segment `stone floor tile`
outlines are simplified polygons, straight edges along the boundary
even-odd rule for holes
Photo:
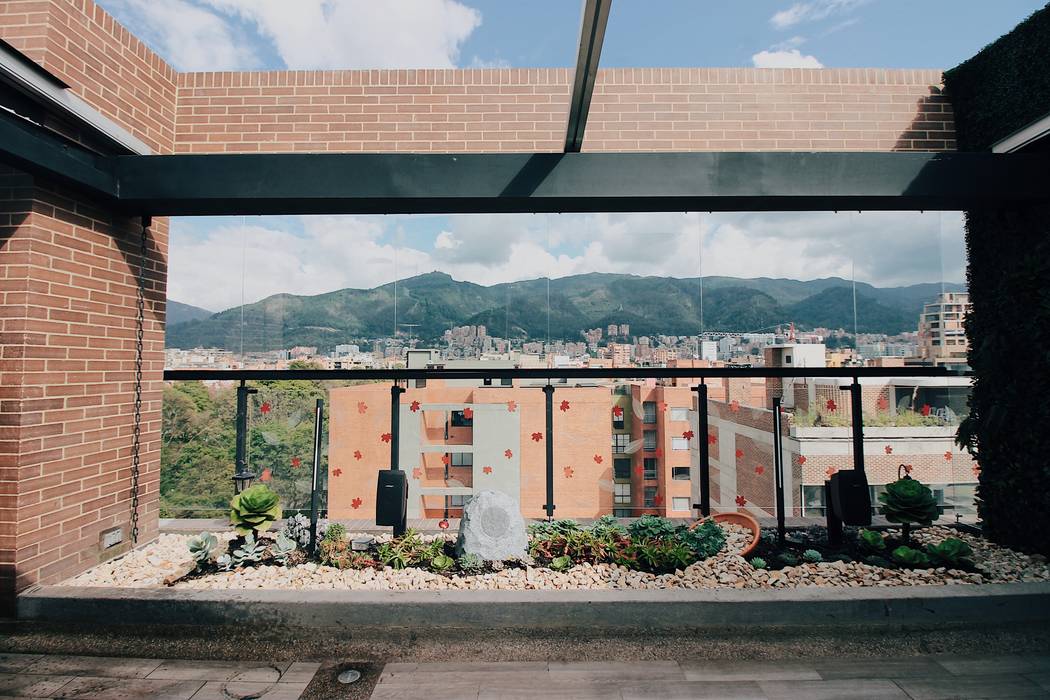
[[[118,678],[78,677],[71,680],[51,697],[67,700],[77,699],[106,700],[139,700],[146,698],[153,700],[189,700],[203,685],[203,681],[189,680],[154,680],[139,678]]]
[[[770,700],[908,700],[908,695],[892,681],[884,679],[851,679],[845,680],[800,681],[760,681],[759,685]]]
[[[508,686],[496,684],[490,685],[482,683],[477,700],[620,700],[622,696],[618,684],[606,684],[592,683],[563,685],[559,686],[520,685]]]
[[[750,681],[666,681],[635,685],[624,685],[620,687],[621,700],[719,700],[724,698],[728,700],[764,700],[768,697],[757,683]]]
[[[1038,655],[942,655],[935,657],[937,662],[952,673],[960,675],[998,674],[1018,674],[1050,671],[1050,656]]]
[[[26,668],[27,672],[38,674],[64,675],[107,678],[144,678],[160,665],[162,659],[152,659],[84,656],[49,655],[40,659]]]
[[[952,698],[985,698],[1030,697],[1045,697],[1046,691],[1035,682],[1020,675],[1011,674],[1007,675],[982,674],[969,676],[957,675],[934,679],[900,679],[896,682],[915,700],[936,700]]]
[[[321,664],[314,662],[293,662],[284,671],[281,676],[280,681],[289,683],[296,682],[304,682],[309,683],[320,668]]]
[[[385,684],[380,683],[375,686],[371,696],[371,700],[477,700],[479,691],[479,682],[461,682],[441,685],[419,684],[408,686]]]
[[[379,685],[405,687],[431,684],[438,687],[457,682],[475,682],[483,685],[487,683],[495,684],[528,686],[544,682],[549,677],[546,671],[519,671],[510,670],[506,671],[493,669],[473,672],[453,671],[432,672],[424,668],[418,671],[399,673],[383,673],[378,681]]]
[[[233,698],[250,697],[262,700],[298,700],[307,687],[308,683],[280,683],[227,681],[208,681],[192,696],[192,700],[229,700]]]
[[[772,661],[760,660],[746,661],[724,660],[710,660],[712,661],[679,662],[686,679],[690,681],[779,680],[820,680],[821,677],[809,661]]]
[[[421,673],[442,672],[455,672],[470,673],[496,671],[519,671],[546,672],[549,664],[545,661],[525,662],[493,662],[481,661],[479,662],[435,662],[412,664],[388,664],[384,667],[383,672],[396,672],[399,667],[414,667],[409,669],[403,669]]]
[[[596,683],[639,680],[685,680],[684,672],[676,661],[646,661],[635,662],[601,662],[597,661],[581,662],[549,662],[548,667],[552,683],[569,680],[576,681],[590,680]]]
[[[42,658],[43,655],[37,654],[0,653],[0,673],[9,673],[21,671],[29,665]]]
[[[161,663],[149,674],[148,678],[159,680],[187,680],[220,681],[237,680],[251,682],[273,683],[278,681],[283,671],[290,666],[289,662],[270,664],[262,662],[195,660],[166,660]]]
[[[888,679],[914,677],[937,677],[947,675],[949,671],[930,657],[914,657],[882,658],[833,658],[810,661],[822,678],[827,680],[859,678],[875,679],[880,678]]]
[[[0,674],[0,693],[16,696],[31,697],[49,697],[70,681],[74,676],[39,675],[26,673],[16,674],[5,674]]]

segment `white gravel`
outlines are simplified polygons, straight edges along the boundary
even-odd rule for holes
[[[344,570],[308,563],[293,567],[260,566],[177,581],[176,589],[320,589],[379,590],[439,590],[462,589],[528,590],[541,589],[792,588],[808,586],[854,587],[881,586],[978,584],[988,582],[1026,582],[1050,580],[1050,567],[1042,556],[1031,557],[990,543],[980,538],[941,527],[924,528],[914,535],[919,542],[936,542],[948,537],[959,537],[971,545],[980,574],[941,568],[925,570],[891,570],[859,563],[830,562],[787,567],[779,571],[756,570],[737,554],[750,537],[743,530],[729,526],[727,548],[718,555],[672,574],[655,575],[608,564],[580,564],[563,573],[537,567],[515,568],[474,576],[445,576],[422,569]],[[146,588],[163,586],[164,578],[179,570],[188,559],[185,535],[162,535],[157,541],[67,580],[63,585]],[[219,541],[226,542],[232,535],[224,532]]]

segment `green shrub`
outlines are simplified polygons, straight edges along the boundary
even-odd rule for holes
[[[573,566],[573,560],[568,556],[564,555],[555,558],[550,563],[550,568],[555,571],[563,571],[567,570]]]
[[[528,533],[535,538],[549,538],[560,535],[567,535],[568,533],[580,531],[582,529],[576,521],[571,519],[560,519],[551,521],[541,521],[532,523],[528,525]]]
[[[634,568],[659,574],[666,573],[672,573],[677,570],[685,568],[697,560],[694,552],[687,546],[673,539],[647,539],[640,542],[632,544],[635,564]]]
[[[862,547],[873,552],[880,552],[886,549],[885,539],[882,534],[871,530],[863,529],[859,531],[858,536]]]
[[[630,523],[627,529],[630,536],[633,541],[670,539],[675,536],[678,528],[670,520],[656,515],[646,514]]]
[[[234,496],[230,503],[230,517],[231,523],[239,534],[244,535],[251,533],[257,533],[267,530],[281,514],[278,495],[267,486],[262,484],[258,484]]]
[[[927,554],[937,563],[950,568],[969,568],[973,566],[970,558],[973,552],[968,544],[957,538],[948,538],[935,545],[928,545],[926,549]]]
[[[823,556],[819,551],[812,549],[807,549],[802,554],[803,561],[807,563],[818,563],[823,561]]]
[[[939,509],[932,491],[918,480],[906,476],[899,480],[887,484],[885,490],[879,494],[879,499],[883,504],[879,510],[890,522],[901,524],[904,542],[908,542],[911,525],[930,525],[939,515]]]
[[[344,525],[337,523],[330,523],[327,527],[323,539],[325,541],[336,541],[345,540],[347,535],[346,527]]]
[[[705,559],[714,556],[724,547],[726,540],[725,531],[715,522],[708,520],[701,523],[693,529],[681,528],[676,534],[677,540],[694,552],[699,559]]]
[[[754,557],[749,561],[752,567],[757,570],[763,570],[769,568],[766,560],[760,557]]]
[[[891,556],[893,561],[899,565],[910,568],[927,568],[930,562],[928,556],[921,551],[905,546],[899,546],[892,551]]]

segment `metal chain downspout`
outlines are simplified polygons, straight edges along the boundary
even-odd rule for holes
[[[151,217],[143,217],[141,226],[140,257],[138,268],[137,291],[136,340],[132,453],[132,489],[130,526],[132,543],[137,545],[139,535],[138,518],[141,458],[142,376],[144,337],[144,316],[145,272],[147,260],[147,239],[151,222]]]

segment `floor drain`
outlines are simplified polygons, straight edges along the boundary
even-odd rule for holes
[[[338,675],[338,682],[345,684],[350,684],[357,681],[361,678],[361,674],[358,670],[349,669],[342,672]]]

